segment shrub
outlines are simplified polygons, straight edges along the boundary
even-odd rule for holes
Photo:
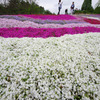
[[[95,8],[94,13],[96,14],[100,14],[100,6],[99,6]]]

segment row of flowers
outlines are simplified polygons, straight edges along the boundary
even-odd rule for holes
[[[4,28],[17,27],[27,27],[40,28],[57,28],[70,27],[70,28],[75,27],[89,27],[87,26],[91,27],[95,27],[100,28],[100,24],[96,24],[95,26],[95,24],[83,23],[73,23],[61,25],[62,24],[52,24],[54,23],[48,24],[38,24],[34,22],[28,21],[21,21],[13,19],[1,18],[0,19],[0,28]]]
[[[100,20],[94,19],[84,18],[85,21],[90,23],[93,24],[100,24]]]
[[[100,20],[94,19],[85,18],[77,16],[75,16],[76,19],[73,18],[72,20],[73,15],[71,18],[71,15],[60,15],[59,18],[56,14],[55,16],[53,15],[48,15],[49,16],[47,20],[47,15],[40,15],[41,16],[37,15],[39,16],[35,15],[3,15],[1,16],[0,17],[1,18],[16,19],[16,20],[21,21],[29,21],[34,22],[40,24],[47,24],[51,23],[58,24],[64,24],[79,23],[87,23],[96,24],[100,24]],[[58,19],[56,19],[57,16]],[[54,21],[53,19],[54,17]],[[62,20],[63,19],[65,20]]]
[[[100,19],[100,14],[82,14],[79,16],[85,17],[89,17],[96,18]]]
[[[44,20],[40,19],[36,19],[29,17],[22,16],[20,15],[21,16],[15,15],[0,15],[0,19],[1,18],[14,19],[20,21],[29,21],[34,22],[40,24],[47,24],[51,23],[58,24],[64,24],[77,23],[88,23],[84,21],[83,18],[79,17],[76,18],[78,19],[69,20],[65,19],[67,20],[56,20],[46,19]]]
[[[23,16],[31,18],[37,19],[48,20],[46,19],[55,20],[70,20],[77,19],[77,18],[71,15],[34,15],[30,14],[32,15],[17,15],[19,16]]]
[[[45,39],[35,38],[4,38],[0,37],[0,99],[3,100],[64,100],[68,99],[73,100],[99,100],[100,98],[100,58],[99,60],[100,54],[100,46],[97,44],[100,44],[100,34],[96,33],[90,33],[88,34],[67,35],[57,38],[49,38]]]
[[[80,34],[92,32],[100,32],[100,28],[92,27],[75,27],[71,28],[0,28],[0,36],[7,38],[10,37],[16,37],[20,38],[25,37],[40,37],[44,38],[53,37],[58,37],[62,36],[66,34],[73,34],[71,35],[76,34]]]

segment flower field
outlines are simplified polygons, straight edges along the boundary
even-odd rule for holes
[[[78,15],[70,16],[72,15],[0,15],[0,100],[99,100],[100,98],[100,19],[99,21],[100,15],[90,15],[95,19],[90,19],[86,16]]]

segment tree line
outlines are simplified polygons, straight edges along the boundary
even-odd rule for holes
[[[97,4],[95,5],[95,9],[93,9],[92,4],[92,0],[84,0],[84,2],[83,3],[80,11],[75,11],[75,13],[91,13],[100,14],[100,0],[98,0]]]
[[[49,10],[45,10],[44,7],[40,6],[36,3],[36,0],[3,0],[3,3],[0,4],[0,14],[52,14]]]

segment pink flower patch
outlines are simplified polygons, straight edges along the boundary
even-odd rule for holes
[[[0,28],[0,36],[3,37],[7,38],[10,37],[16,37],[20,38],[25,37],[39,37],[43,38],[54,37],[58,37],[62,36],[66,34],[71,34],[72,35],[76,34],[80,34],[92,32],[100,32],[100,28],[92,27],[74,27],[72,28]]]

